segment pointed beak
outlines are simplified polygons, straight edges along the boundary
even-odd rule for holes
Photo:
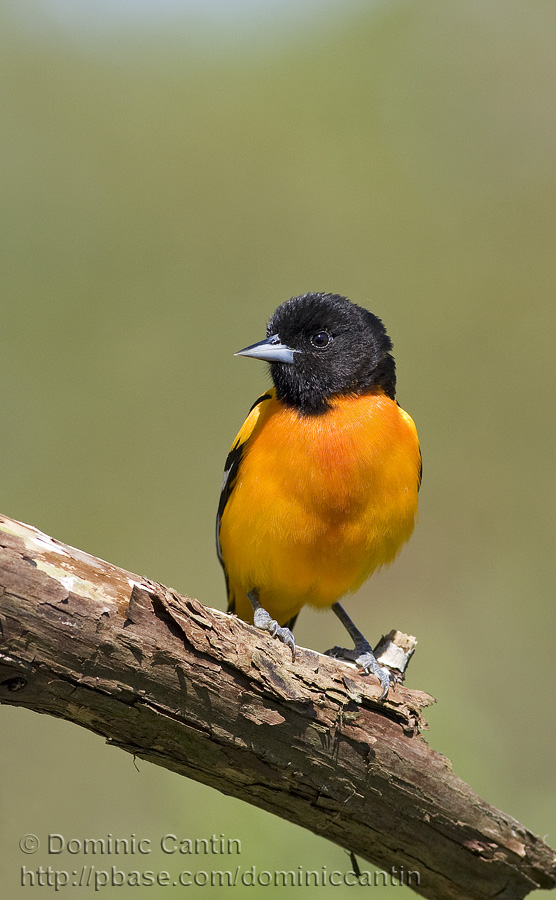
[[[280,337],[276,334],[264,340],[249,346],[235,353],[235,357],[239,355],[258,359],[269,362],[292,364],[294,360],[294,353],[297,352],[281,342]]]

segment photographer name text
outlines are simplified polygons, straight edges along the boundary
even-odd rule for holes
[[[115,836],[110,833],[102,837],[66,837],[57,833],[50,833],[42,843],[43,849],[50,855],[70,854],[75,855],[147,855],[157,849],[168,855],[178,854],[185,855],[233,855],[237,856],[241,854],[241,840],[237,838],[229,838],[223,834],[200,837],[190,837],[167,833],[156,839],[138,836],[134,833],[124,837]],[[26,834],[19,841],[20,850],[27,854],[34,854],[41,848],[41,840],[34,834]]]

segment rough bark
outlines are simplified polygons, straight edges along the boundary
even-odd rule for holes
[[[411,886],[424,897],[448,900],[479,900],[483,898],[521,898],[534,888],[556,886],[555,852],[511,817],[488,805],[454,774],[449,761],[430,748],[422,737],[422,710],[433,698],[397,685],[384,705],[378,702],[379,688],[375,680],[361,676],[349,664],[300,648],[294,663],[289,650],[241,621],[61,543],[31,527],[0,516],[0,702],[52,714],[84,726],[132,754],[202,782],[308,828],[386,870],[420,873]]]

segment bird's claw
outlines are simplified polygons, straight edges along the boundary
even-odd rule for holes
[[[372,673],[377,677],[382,688],[382,692],[379,699],[383,701],[387,697],[391,682],[390,673],[384,668],[379,665],[372,651],[368,651],[361,654],[353,661],[362,669],[364,674]]]
[[[391,683],[391,677],[389,671],[379,665],[369,644],[366,642],[354,648],[343,648],[336,646],[326,651],[326,655],[338,658],[343,658],[355,662],[356,665],[363,670],[363,674],[373,674],[379,681],[382,688],[382,692],[379,699],[382,700],[386,699]]]
[[[276,620],[272,619],[268,612],[263,608],[259,606],[254,612],[254,623],[255,627],[268,632],[283,643],[290,648],[292,655],[292,660],[295,660],[296,652],[296,648],[295,639],[292,632],[289,628],[281,626]]]

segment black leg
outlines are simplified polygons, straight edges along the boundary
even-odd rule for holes
[[[335,647],[328,651],[327,654],[338,657],[343,657],[353,661],[367,673],[372,673],[377,677],[383,690],[380,699],[386,699],[390,685],[390,676],[387,670],[379,665],[370,645],[363,635],[355,625],[340,603],[336,602],[331,607],[347,630],[355,645],[353,650]]]
[[[281,627],[276,620],[272,619],[268,612],[261,606],[257,591],[253,589],[247,595],[253,609],[254,615],[254,623],[255,627],[268,632],[291,648],[292,655],[292,659],[295,660],[296,647],[294,637],[292,631],[287,627]]]

